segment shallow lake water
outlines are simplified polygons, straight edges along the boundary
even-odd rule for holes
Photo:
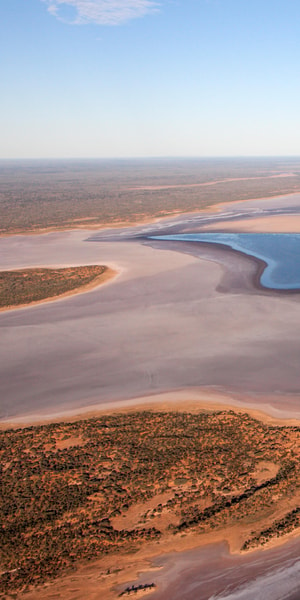
[[[182,242],[209,243],[223,245],[227,246],[235,250],[262,260],[266,263],[266,267],[263,272],[260,279],[261,285],[267,288],[284,290],[295,289],[300,289],[300,234],[280,233],[192,233],[188,234],[178,234],[159,236],[152,236],[151,239]]]

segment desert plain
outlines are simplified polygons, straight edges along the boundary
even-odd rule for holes
[[[300,420],[299,391],[300,314],[299,295],[263,289],[257,280],[263,265],[243,254],[208,245],[156,241],[148,237],[171,231],[299,231],[300,194],[291,195],[219,205],[213,209],[193,212],[125,228],[104,229],[97,232],[88,229],[57,231],[40,235],[12,235],[0,239],[0,269],[5,270],[41,267],[65,267],[101,264],[113,269],[115,276],[98,287],[63,298],[2,312],[0,316],[1,340],[0,360],[1,424],[3,429],[66,420],[124,411],[164,408],[168,407],[178,411],[229,408],[249,412],[271,423],[298,426]],[[74,598],[116,598],[122,585],[131,582],[146,583],[153,571],[157,585],[151,597],[163,600],[180,597],[189,600],[196,589],[199,598],[238,598],[243,580],[260,578],[265,598],[274,597],[274,588],[278,590],[279,564],[289,575],[284,592],[290,600],[298,598],[299,540],[294,530],[288,543],[241,556],[234,553],[239,550],[240,528],[211,532],[201,538],[192,534],[161,544],[153,542],[133,556],[116,555],[116,570],[111,568],[111,557],[89,566],[82,564],[77,572],[27,594],[27,599]],[[219,578],[228,577],[228,592],[211,584],[216,572]],[[257,597],[257,588],[249,588],[247,599]],[[242,575],[234,581],[233,571]]]

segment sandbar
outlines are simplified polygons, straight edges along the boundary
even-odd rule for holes
[[[203,231],[241,232],[277,233],[300,233],[300,215],[296,214],[294,215],[276,215],[261,217],[243,219],[232,221],[222,221],[222,223],[215,223],[203,226]]]

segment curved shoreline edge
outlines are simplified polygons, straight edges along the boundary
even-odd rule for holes
[[[244,397],[244,401],[233,398],[228,391],[216,391],[205,388],[197,388],[192,391],[182,389],[126,400],[91,405],[75,409],[65,409],[55,413],[22,415],[0,420],[0,430],[6,430],[12,428],[25,428],[29,426],[37,426],[51,423],[68,422],[73,422],[110,414],[129,413],[149,410],[155,412],[201,412],[232,411],[238,413],[246,413],[268,425],[287,426],[300,426],[300,413],[293,413],[289,410],[284,412],[275,408],[267,403],[256,405],[251,398]]]
[[[291,295],[300,294],[300,286],[297,288],[276,288],[262,285],[261,278],[265,270],[269,265],[267,261],[252,254],[241,250],[236,249],[229,245],[223,243],[215,242],[204,242],[200,241],[196,243],[216,246],[222,250],[226,252],[230,251],[241,256],[246,257],[256,264],[257,268],[256,272],[253,278],[253,284],[255,288],[260,291],[267,292],[280,296],[285,295]]]
[[[192,255],[203,260],[209,260],[218,264],[228,271],[228,267],[221,258],[209,257],[201,255],[201,247],[207,250],[216,249],[229,255],[239,256],[250,261],[256,266],[256,273],[249,278],[249,282],[254,290],[261,292],[268,295],[275,295],[280,297],[300,294],[300,288],[276,288],[264,286],[261,282],[261,277],[268,265],[267,261],[257,257],[252,254],[233,248],[229,245],[219,242],[209,242],[193,240],[169,240],[159,239],[160,235],[156,235],[156,239],[152,236],[142,236],[136,239],[142,240],[151,246],[153,241],[156,245],[154,246],[171,250]],[[189,252],[184,251],[184,247],[188,247],[195,251]],[[195,252],[196,247],[198,247],[199,252]]]

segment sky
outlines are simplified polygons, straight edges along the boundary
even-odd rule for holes
[[[296,0],[0,0],[0,39],[1,117],[0,158],[54,158],[196,156],[300,156],[300,2]]]

